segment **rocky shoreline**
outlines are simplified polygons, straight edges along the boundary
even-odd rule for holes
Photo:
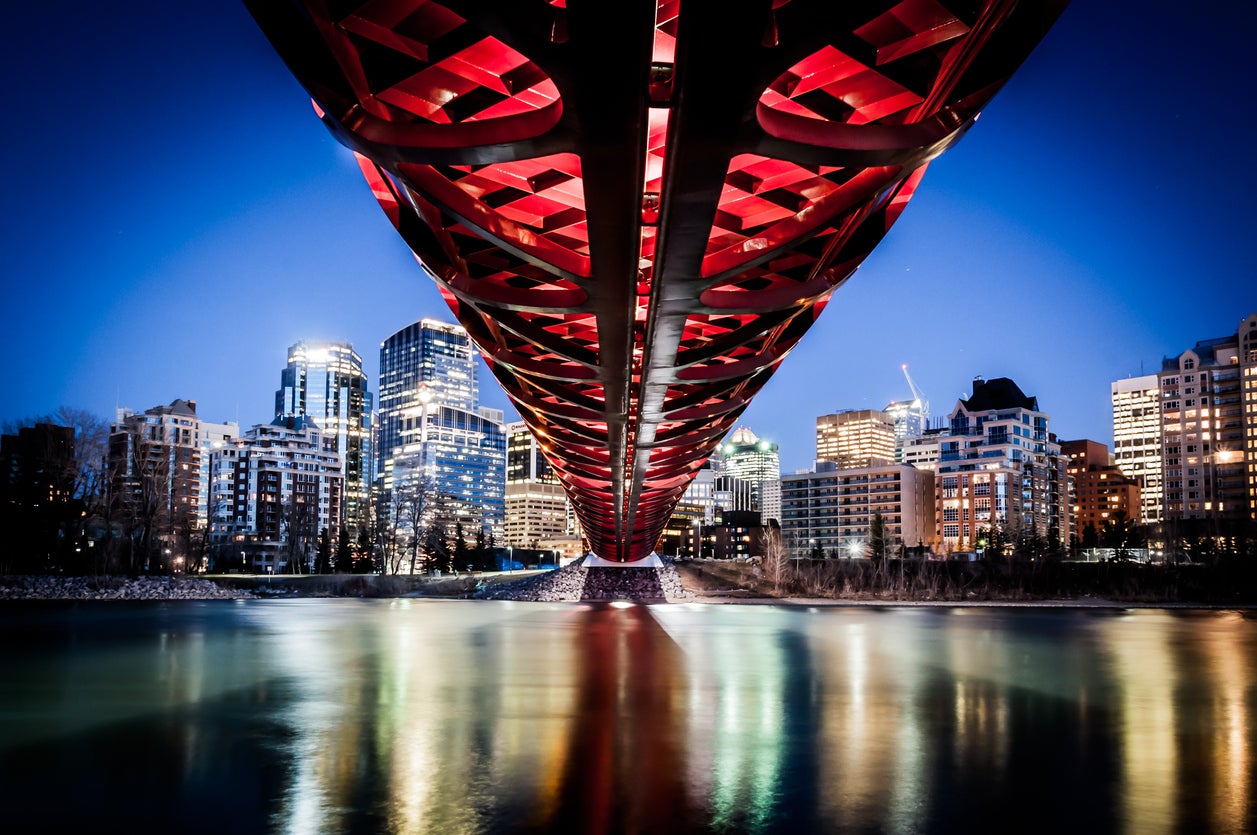
[[[180,576],[156,576],[133,578],[109,575],[94,577],[73,577],[25,575],[0,578],[0,600],[206,600],[252,598],[257,597],[252,591],[225,587],[210,580]]]
[[[364,582],[381,578],[353,575],[343,583],[312,582],[302,587],[282,582],[251,587],[231,578],[223,581],[183,576],[150,576],[135,578],[108,575],[77,577],[38,575],[0,577],[0,600],[201,600],[312,597],[442,597],[451,595],[405,584]],[[567,602],[604,600],[677,601],[694,600],[694,595],[685,589],[674,565],[669,561],[659,568],[586,568],[580,560],[568,566],[514,581],[500,581],[471,587],[457,596],[479,599],[548,602]]]
[[[565,567],[511,583],[499,583],[479,589],[473,597],[480,599],[550,602],[625,600],[674,602],[693,599],[693,595],[686,591],[672,562],[666,559],[660,568],[587,568],[582,558]]]

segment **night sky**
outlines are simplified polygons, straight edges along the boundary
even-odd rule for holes
[[[374,392],[380,340],[422,316],[453,319],[374,201],[351,156],[319,124],[306,97],[239,2],[20,3],[6,13],[6,48],[0,56],[7,102],[3,142],[3,350],[11,368],[0,404],[0,420],[19,419],[70,404],[111,418],[116,404],[141,410],[179,398],[196,399],[203,420],[239,420],[242,428],[269,420],[288,345],[302,338],[349,340],[363,356]],[[744,415],[742,423],[781,444],[783,473],[807,467],[814,453],[814,416],[845,408],[879,408],[910,395],[899,368],[904,362],[939,416],[948,413],[976,376],[1012,378],[1048,412],[1057,435],[1111,443],[1109,383],[1124,376],[1150,372],[1200,339],[1229,335],[1257,303],[1254,257],[1257,17],[1254,3],[1076,0],[961,143],[933,165],[904,215]],[[483,401],[512,412],[487,371],[482,378]]]

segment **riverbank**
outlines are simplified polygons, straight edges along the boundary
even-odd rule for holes
[[[1252,569],[1236,567],[1059,564],[1034,566],[985,566],[971,563],[877,564],[867,561],[806,561],[788,566],[776,576],[757,560],[685,560],[667,563],[664,569],[585,569],[578,563],[557,570],[479,573],[436,578],[424,575],[241,575],[140,577],[73,577],[39,576],[0,577],[0,600],[198,600],[256,598],[404,598],[512,600],[526,602],[570,602],[594,600],[637,600],[645,602],[694,602],[704,604],[773,604],[815,606],[1029,606],[1056,607],[1257,608],[1257,586]]]
[[[224,586],[207,579],[178,576],[165,576],[132,578],[121,576],[66,577],[35,575],[0,577],[0,600],[205,600],[251,598],[259,596],[248,590]]]

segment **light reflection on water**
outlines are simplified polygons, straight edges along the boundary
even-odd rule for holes
[[[305,600],[143,605],[12,605],[0,611],[0,776],[17,826],[122,830],[447,833],[568,831],[611,832],[986,831],[1250,831],[1257,827],[1254,750],[1257,727],[1257,619],[1233,612],[965,609],[798,609],[762,606],[586,606],[478,602]],[[91,803],[58,803],[68,785]]]

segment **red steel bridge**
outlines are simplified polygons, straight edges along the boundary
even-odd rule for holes
[[[559,474],[596,555],[623,563],[648,556],[692,477],[821,311],[903,211],[930,161],[954,144],[1060,14],[1062,0],[245,0],[253,16],[315,103],[316,111],[338,140],[352,150],[386,215],[431,275]]]

